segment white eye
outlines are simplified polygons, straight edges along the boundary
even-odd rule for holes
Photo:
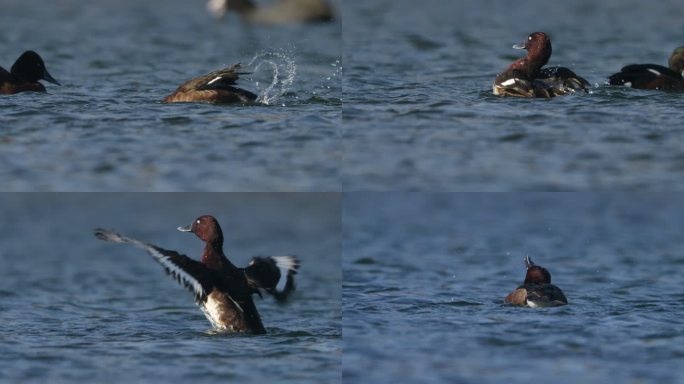
[[[199,224],[200,224],[200,220],[197,220],[196,223]]]
[[[528,40],[532,40],[532,37],[530,36],[529,35]]]

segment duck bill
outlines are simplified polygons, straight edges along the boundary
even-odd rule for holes
[[[513,45],[512,48],[517,49],[526,49],[526,45],[523,41],[523,43]]]
[[[61,84],[55,79],[51,76],[47,70],[45,70],[43,74],[42,79],[51,83],[61,86]]]
[[[177,230],[183,232],[191,232],[192,230],[192,226],[190,225],[186,226],[177,227]]]
[[[533,266],[535,265],[532,261],[530,257],[526,255],[524,259],[525,265],[528,269]]]

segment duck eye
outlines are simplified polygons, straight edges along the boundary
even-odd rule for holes
[[[532,36],[530,36],[529,35],[528,40],[532,40]]]
[[[200,224],[200,220],[199,219],[195,222],[198,224]]]

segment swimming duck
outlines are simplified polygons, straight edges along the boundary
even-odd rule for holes
[[[609,77],[608,81],[610,85],[617,85],[630,87],[638,89],[646,89],[666,91],[684,91],[684,46],[675,49],[672,54],[668,62],[668,67],[655,64],[634,64],[623,67],[620,72],[614,74]]]
[[[46,92],[45,86],[38,81],[44,80],[57,85],[62,85],[50,75],[45,66],[43,59],[35,51],[26,51],[18,58],[12,66],[9,72],[0,66],[0,94],[12,94],[29,91],[32,92]]]
[[[516,49],[524,49],[528,51],[527,56],[517,60],[495,78],[493,86],[493,94],[501,96],[532,97],[548,98],[580,91],[588,92],[591,86],[588,81],[576,74],[568,68],[559,66],[542,68],[548,61],[552,52],[551,40],[545,32],[535,32],[530,34],[524,43],[512,47]]]
[[[239,78],[239,76],[248,72],[240,72],[241,64],[235,64],[235,65],[218,70],[205,75],[194,78],[182,84],[171,94],[165,97],[163,101],[167,103],[178,102],[200,102],[223,103],[246,103],[255,101],[258,96],[254,93],[238,88],[234,86]]]
[[[516,305],[534,307],[548,307],[566,305],[568,302],[564,294],[561,289],[551,283],[551,275],[546,269],[533,263],[530,257],[526,256],[524,260],[527,270],[525,279],[523,284],[505,298],[505,302]]]

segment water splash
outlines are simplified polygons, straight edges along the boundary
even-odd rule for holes
[[[339,95],[341,91],[342,67],[341,60],[336,60],[329,65],[332,69],[330,73],[326,75],[322,80],[320,84],[314,87],[311,93],[313,97],[323,97],[329,94],[334,94]]]
[[[288,91],[292,88],[296,73],[296,65],[294,59],[287,54],[278,52],[264,52],[258,54],[251,59],[248,66],[253,68],[252,78],[271,78],[270,82],[264,89],[258,80],[254,81],[259,92],[256,101],[268,105],[273,105]]]

